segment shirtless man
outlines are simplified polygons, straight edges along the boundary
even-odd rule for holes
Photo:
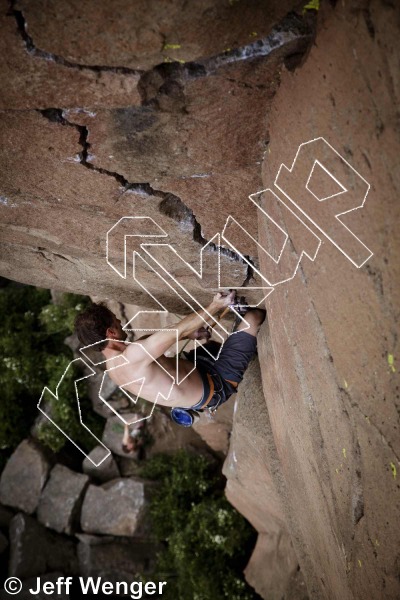
[[[256,351],[256,338],[259,328],[265,317],[265,311],[258,309],[250,309],[245,314],[235,333],[231,334],[225,342],[217,360],[213,361],[204,357],[198,357],[195,368],[190,360],[179,358],[179,384],[173,385],[176,377],[176,357],[168,357],[163,354],[177,341],[185,338],[202,339],[209,337],[203,323],[212,321],[209,316],[215,316],[220,311],[234,304],[235,291],[225,294],[217,293],[206,310],[186,316],[172,327],[167,327],[132,343],[125,343],[127,333],[123,331],[121,323],[111,311],[101,304],[93,304],[76,318],[75,325],[79,339],[85,345],[95,345],[104,355],[110,378],[119,386],[123,385],[124,389],[151,402],[165,405],[172,408],[171,415],[175,421],[183,425],[191,425],[190,419],[182,423],[176,417],[181,409],[184,421],[187,409],[202,410],[206,407],[215,409],[237,391],[237,387],[243,377],[244,372]],[[118,368],[114,359],[121,356],[126,360],[118,360]]]

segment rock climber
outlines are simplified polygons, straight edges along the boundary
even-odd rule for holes
[[[232,332],[224,343],[216,359],[212,359],[204,353],[198,353],[194,369],[193,354],[178,357],[180,383],[171,386],[171,381],[176,381],[177,369],[177,358],[163,355],[176,341],[178,334],[178,340],[186,339],[209,340],[211,331],[203,325],[210,323],[219,312],[235,305],[235,290],[228,293],[217,293],[206,309],[186,316],[173,326],[164,328],[133,342],[126,342],[127,334],[122,328],[120,320],[105,305],[94,303],[76,317],[75,327],[79,340],[86,346],[92,345],[104,355],[109,376],[118,386],[124,386],[124,390],[151,402],[171,407],[171,417],[178,424],[188,426],[192,424],[198,412],[207,409],[212,412],[237,392],[237,388],[250,361],[256,352],[258,331],[265,318],[265,311],[258,308],[251,308],[244,312],[236,331]],[[115,361],[118,356],[124,357],[117,367]]]

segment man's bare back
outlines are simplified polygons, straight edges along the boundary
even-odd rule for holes
[[[178,357],[170,357],[164,356],[168,349],[179,341],[187,338],[198,339],[197,333],[201,330],[205,331],[204,325],[217,322],[216,314],[234,304],[235,291],[225,294],[217,293],[207,308],[187,316],[182,319],[172,327],[159,330],[134,342],[126,342],[127,333],[122,329],[121,322],[108,308],[101,304],[94,304],[76,318],[75,325],[80,341],[92,346],[96,344],[105,357],[108,374],[113,381],[131,394],[134,400],[138,396],[154,404],[156,403],[174,408],[189,408],[207,402],[214,402],[213,383],[205,377],[204,369],[200,373],[191,361]],[[215,363],[221,371],[224,386],[231,385],[236,389],[248,364],[256,349],[256,338],[259,327],[265,317],[265,311],[253,308],[253,312],[246,313],[245,318],[237,328],[237,334],[228,338],[218,359]]]
[[[139,361],[135,363],[129,362],[125,365],[109,371],[109,376],[118,386],[122,386],[135,397],[139,395],[150,402],[172,407],[178,406],[183,407],[190,407],[201,399],[203,391],[203,383],[200,375],[192,363],[185,359],[173,357],[160,356],[156,361],[144,364]],[[119,355],[129,360],[129,345],[126,350]],[[177,372],[179,377],[180,385],[175,385]],[[107,361],[107,368],[112,368],[112,362]],[[134,344],[140,346],[140,341]],[[179,364],[177,370],[177,359]],[[132,380],[139,380],[132,383]]]
[[[186,316],[172,328],[166,328],[135,342],[129,343],[122,342],[127,335],[122,329],[120,320],[115,319],[114,327],[107,329],[107,335],[116,340],[107,346],[103,352],[107,359],[106,363],[109,376],[117,385],[122,386],[135,397],[139,396],[151,402],[171,407],[191,407],[201,399],[203,392],[203,386],[202,379],[197,369],[187,360],[175,357],[167,357],[163,354],[176,342],[187,337],[193,332],[208,323],[220,311],[232,304],[235,296],[235,291],[225,295],[218,293],[208,307],[203,311]]]

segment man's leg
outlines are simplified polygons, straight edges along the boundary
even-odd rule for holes
[[[231,392],[236,390],[237,386],[241,381],[250,361],[256,353],[257,347],[257,334],[266,315],[266,311],[259,309],[249,309],[243,316],[247,323],[241,322],[236,331],[229,336],[225,342],[218,358],[213,365],[224,380],[229,382]]]
[[[246,323],[242,320],[236,330],[237,331],[241,331],[243,330],[251,335],[256,336],[259,330],[261,325],[265,319],[266,315],[266,311],[258,308],[253,309],[249,309],[242,317],[248,322]],[[247,323],[250,327],[248,329]]]

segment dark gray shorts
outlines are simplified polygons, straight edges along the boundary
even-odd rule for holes
[[[227,338],[217,359],[213,360],[205,351],[200,348],[197,351],[197,356],[196,365],[203,377],[204,389],[203,397],[196,407],[199,407],[207,398],[210,389],[204,376],[205,371],[219,375],[223,383],[226,400],[237,391],[237,385],[242,381],[244,373],[257,350],[257,338],[243,330],[233,333]],[[214,342],[209,342],[203,346],[209,347],[211,354],[217,355],[219,343]],[[186,355],[188,359],[194,362],[194,352],[192,351]]]

